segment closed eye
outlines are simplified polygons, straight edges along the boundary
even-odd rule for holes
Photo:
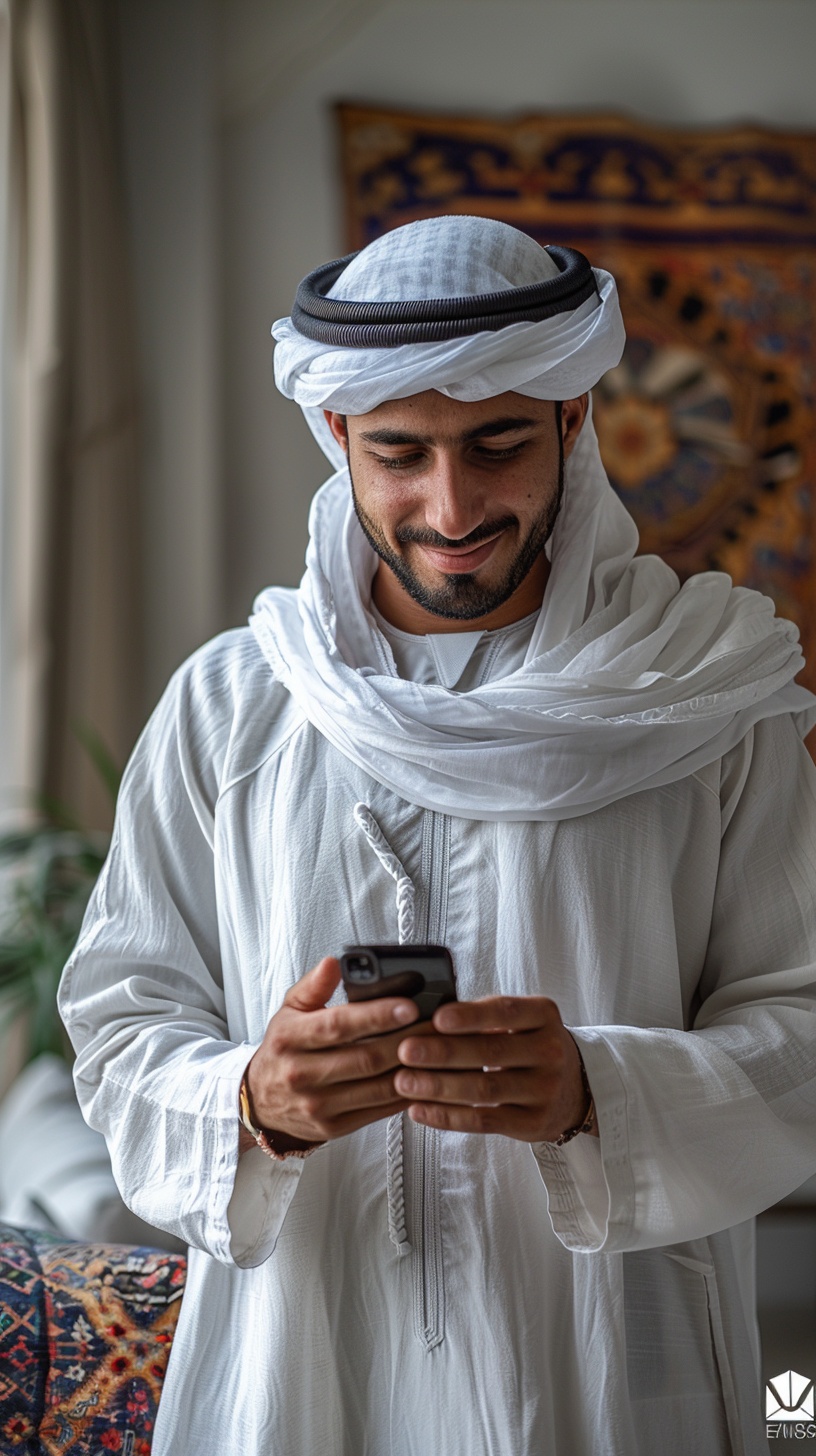
[[[373,452],[369,452],[378,464],[388,469],[397,470],[408,468],[417,464],[424,458],[421,454],[417,453],[410,455],[395,457],[384,457]]]
[[[498,448],[492,448],[485,446],[477,446],[475,452],[485,459],[490,459],[494,460],[511,458],[519,454],[524,449],[528,442],[525,440],[512,445]]]
[[[476,445],[472,446],[472,451],[482,462],[505,460],[518,456],[530,442],[525,440],[508,446],[495,447]],[[387,457],[369,451],[378,464],[387,469],[397,471],[411,468],[419,464],[426,458],[422,452],[414,452],[410,454],[396,457]]]

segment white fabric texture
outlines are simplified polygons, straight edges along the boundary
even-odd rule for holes
[[[106,1136],[123,1198],[142,1217],[191,1243],[189,1278],[158,1417],[154,1456],[218,1456],[277,1449],[290,1455],[507,1456],[544,1451],[550,1456],[765,1453],[751,1311],[750,1218],[816,1169],[815,915],[816,809],[813,768],[789,718],[762,720],[725,758],[689,777],[562,823],[486,823],[424,811],[385,788],[326,741],[276,680],[246,629],[205,647],[177,674],[139,744],[124,779],[113,846],[60,992],[60,1007],[77,1050],[76,1087],[86,1118]],[[497,992],[552,995],[582,1048],[600,1117],[601,1140],[579,1138],[563,1149],[406,1128],[404,1203],[411,1256],[400,1256],[389,1236],[384,1122],[323,1147],[305,1162],[274,1164],[255,1148],[239,1159],[237,1105],[241,1074],[289,986],[324,955],[351,941],[396,940],[396,887],[353,818],[357,803],[366,803],[416,888],[417,934],[450,945],[463,999]]]
[[[521,667],[538,617],[537,612],[506,627],[488,631],[412,634],[396,628],[384,619],[372,602],[370,609],[373,620],[391,652],[394,671],[401,677],[415,682],[432,683],[462,692],[481,685],[491,677],[503,677]]]
[[[312,506],[306,571],[298,592],[272,587],[258,597],[251,625],[274,673],[310,720],[339,750],[405,799],[433,810],[486,820],[558,820],[595,810],[628,793],[681,778],[728,752],[759,718],[796,711],[802,733],[814,723],[813,696],[791,681],[803,664],[796,626],[774,616],[772,601],[711,571],[678,586],[676,574],[656,557],[632,558],[637,540],[634,525],[606,482],[583,472],[581,441],[573,454],[561,513],[555,528],[550,578],[523,669],[464,694],[391,676],[367,605],[377,560],[356,519],[346,471],[337,474],[319,491]]]
[[[0,1220],[28,1228],[39,1228],[85,1241],[131,1243],[183,1251],[184,1244],[140,1220],[123,1203],[112,1174],[109,1155],[102,1136],[87,1125],[77,1104],[70,1069],[62,1057],[43,1053],[24,1068],[0,1104]]]
[[[300,336],[287,319],[274,325],[276,381],[283,392],[299,402],[338,472],[314,498],[306,569],[299,593],[271,587],[257,599],[252,626],[273,670],[318,729],[344,753],[406,799],[430,809],[482,819],[560,819],[592,811],[628,793],[679,779],[722,756],[762,717],[795,711],[803,734],[816,722],[816,698],[792,682],[804,664],[794,624],[775,618],[772,601],[716,572],[701,573],[680,586],[676,574],[657,557],[634,557],[639,542],[634,522],[612,489],[601,461],[590,412],[565,471],[565,493],[549,548],[552,566],[539,618],[523,669],[462,698],[433,685],[404,682],[378,669],[368,602],[377,561],[356,520],[343,453],[323,420],[322,408],[363,414],[384,401],[432,388],[461,400],[483,399],[510,390],[541,398],[568,398],[587,391],[619,360],[624,337],[614,280],[598,271],[600,295],[571,314],[444,342],[375,350],[333,349]],[[400,228],[371,244],[344,271],[331,293],[358,300],[455,296],[526,284],[558,270],[538,243],[503,224],[478,218],[438,218]]]

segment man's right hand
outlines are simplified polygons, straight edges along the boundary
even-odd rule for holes
[[[391,997],[331,1007],[325,1006],[341,980],[339,960],[328,956],[289,989],[280,1008],[270,1020],[262,1043],[248,1064],[247,1081],[252,1108],[258,1125],[277,1134],[274,1145],[282,1151],[334,1139],[405,1110],[411,1103],[394,1092],[394,1074],[401,1065],[396,1052],[408,1026],[418,1018],[418,1009],[412,999]]]

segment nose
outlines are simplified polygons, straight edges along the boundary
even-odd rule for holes
[[[485,521],[485,503],[482,485],[468,468],[467,464],[451,452],[440,451],[435,458],[433,467],[426,477],[427,493],[424,504],[425,521],[428,527],[451,541],[456,541],[466,536]]]

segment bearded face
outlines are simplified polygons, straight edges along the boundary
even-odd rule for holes
[[[460,402],[430,391],[398,401],[389,401],[363,416],[328,415],[330,425],[347,450],[355,509],[364,533],[381,562],[373,591],[379,607],[378,591],[403,593],[425,615],[439,621],[414,630],[441,631],[445,622],[501,625],[490,620],[511,603],[510,621],[540,605],[549,565],[543,548],[554,527],[563,492],[565,448],[561,405],[512,393],[476,402]],[[570,401],[563,408],[569,428],[577,417],[576,436],[583,419],[583,401]]]

